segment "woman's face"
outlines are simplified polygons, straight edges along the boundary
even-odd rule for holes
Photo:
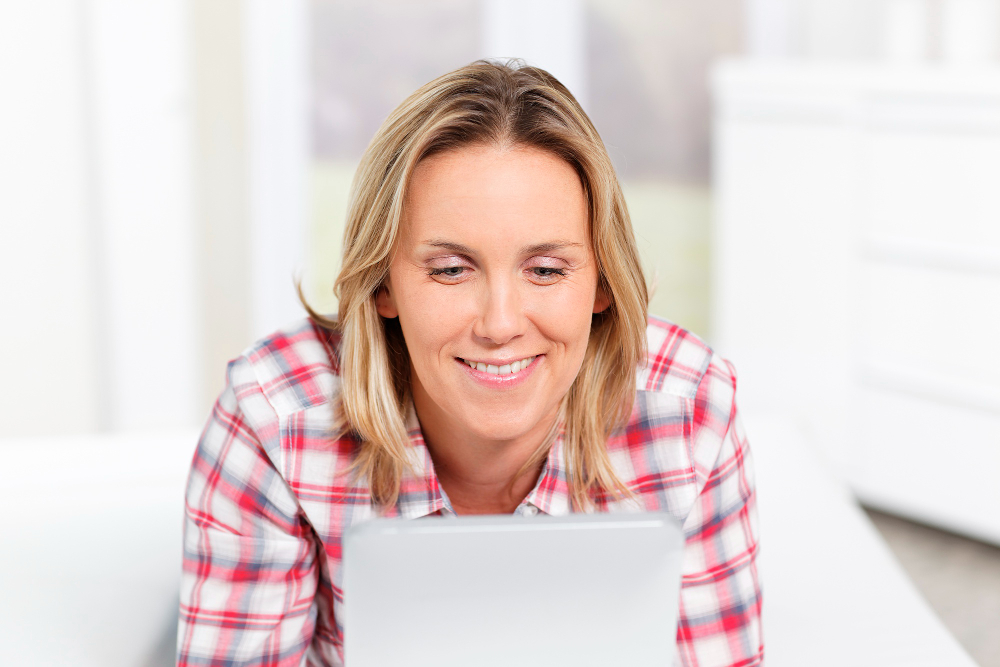
[[[587,347],[592,315],[608,305],[597,289],[598,274],[588,228],[588,205],[578,175],[569,164],[545,151],[521,147],[502,149],[475,145],[435,155],[419,163],[412,176],[404,209],[400,239],[391,264],[388,282],[377,298],[378,313],[384,317],[398,317],[410,357],[413,398],[423,429],[466,439],[506,441],[544,435],[557,415],[559,404],[578,374]]]

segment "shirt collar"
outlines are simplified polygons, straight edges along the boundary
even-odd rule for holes
[[[543,469],[535,486],[524,501],[536,506],[542,513],[555,516],[563,516],[568,514],[572,511],[568,490],[564,452],[563,435],[561,431],[552,444]]]
[[[404,470],[397,508],[399,515],[410,520],[451,509],[440,485],[411,400],[408,408],[405,423],[409,441],[408,453],[412,470]],[[523,501],[535,506],[541,512],[548,515],[561,516],[571,513],[571,504],[568,491],[562,431],[554,441],[536,485]]]
[[[405,469],[402,477],[397,509],[400,516],[409,519],[415,519],[439,512],[446,507],[445,500],[411,400],[408,407],[405,423],[409,441],[408,454],[411,466],[409,470]]]

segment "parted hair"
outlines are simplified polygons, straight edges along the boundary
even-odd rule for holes
[[[383,319],[376,311],[375,296],[386,280],[397,239],[409,180],[417,163],[431,155],[467,146],[530,147],[547,151],[569,163],[579,175],[589,206],[589,232],[598,267],[598,288],[607,295],[611,305],[593,316],[587,351],[579,373],[562,402],[557,423],[521,472],[540,464],[556,436],[562,430],[570,498],[577,508],[590,508],[597,499],[632,495],[615,474],[606,447],[608,437],[628,420],[635,402],[636,367],[645,362],[648,294],[625,201],[614,168],[598,132],[572,94],[550,73],[515,60],[504,63],[480,60],[446,74],[424,85],[400,104],[380,127],[361,159],[352,184],[344,236],[342,266],[333,289],[340,302],[337,319],[324,317],[303,303],[316,324],[340,333],[340,389],[335,399],[338,438],[349,434],[359,442],[353,470],[366,479],[374,502],[382,506],[395,505],[409,460],[405,419],[410,400],[410,361],[398,319]]]

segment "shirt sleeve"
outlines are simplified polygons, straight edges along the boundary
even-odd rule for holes
[[[679,663],[687,667],[746,667],[762,664],[761,591],[756,560],[759,540],[752,458],[735,403],[736,375],[730,362],[715,357],[699,385],[694,403],[692,435],[696,474],[702,487],[684,524],[686,539],[677,643]]]
[[[297,666],[305,663],[316,622],[317,557],[313,534],[302,516],[295,497],[261,443],[277,437],[277,420],[245,360],[237,360],[230,365],[227,385],[213,409],[194,456],[187,487],[177,653],[178,667],[215,665],[240,666]],[[270,419],[256,421],[249,416],[263,409]]]

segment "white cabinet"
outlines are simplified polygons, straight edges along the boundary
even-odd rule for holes
[[[781,411],[796,419],[867,503],[1000,544],[1000,69],[895,68],[854,65],[729,62],[716,69],[714,280],[713,329],[716,346],[734,361],[740,374],[744,407]]]

